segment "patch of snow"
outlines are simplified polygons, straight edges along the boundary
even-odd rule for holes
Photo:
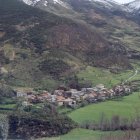
[[[54,4],[59,4],[64,7],[67,8],[68,8],[67,4],[64,2],[60,0],[53,0]]]
[[[66,8],[68,8],[68,7],[67,3],[66,3],[61,0],[50,0],[52,1],[48,0],[21,0],[28,5],[35,6],[36,4],[40,2],[41,3],[45,6],[48,6],[49,2],[50,3],[58,4]]]
[[[135,10],[139,10],[140,8],[140,0],[136,0],[130,3],[126,4],[130,10],[135,11]]]
[[[28,5],[32,5],[32,1],[30,0],[24,0],[22,1]]]
[[[41,0],[24,0],[22,1],[28,5],[32,5],[33,6],[39,2]]]
[[[113,0],[89,0],[87,1],[99,3],[103,5],[105,7],[110,9],[111,7],[111,9],[114,8],[119,8],[123,9],[122,5]]]
[[[129,8],[125,5],[123,5],[113,0],[88,0],[88,1],[101,3],[103,5],[107,8],[112,9],[120,9],[121,11],[130,12],[131,12],[130,9],[131,8]]]
[[[44,6],[48,6],[48,1],[45,1],[44,4]]]

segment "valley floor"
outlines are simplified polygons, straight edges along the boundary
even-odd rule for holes
[[[94,121],[98,122],[100,119],[102,112],[107,118],[111,118],[114,115],[119,115],[120,117],[124,117],[130,119],[136,115],[137,115],[138,111],[140,112],[139,105],[140,107],[140,93],[138,92],[136,92],[131,95],[120,98],[114,100],[103,102],[96,104],[89,105],[85,107],[78,109],[69,114],[69,117],[73,119],[75,121],[79,123],[79,124],[84,122],[87,121]]]
[[[75,129],[73,130],[69,133],[60,137],[48,138],[36,139],[39,140],[101,140],[99,139],[106,135],[108,135],[112,132],[107,132],[95,131],[83,129]],[[113,135],[117,135],[121,133],[122,132],[113,132]]]
[[[140,108],[139,110],[140,102],[140,92],[136,92],[131,95],[113,101],[109,101],[97,104],[93,104],[79,109],[74,111],[68,115],[72,118],[72,119],[80,124],[81,124],[86,121],[94,121],[92,120],[99,121],[100,115],[104,112],[106,116],[106,117],[110,118],[113,115],[117,115],[131,119],[131,117],[132,117],[138,113],[140,113]],[[73,130],[69,133],[65,135],[59,137],[51,138],[47,138],[37,139],[40,140],[99,140],[103,137],[110,135],[115,136],[124,134],[124,131],[106,132],[100,131],[96,131],[84,129],[82,129],[78,128],[80,129],[75,129]]]
[[[96,122],[100,121],[101,115],[103,112],[105,115],[105,117],[110,118],[114,115],[119,115],[120,117],[124,117],[130,119],[139,113],[140,113],[140,108],[139,110],[140,102],[140,92],[136,92],[132,94],[131,95],[112,100],[99,103],[86,106],[82,108],[75,110],[68,114],[69,117],[76,122],[80,124],[81,124],[87,121],[96,121]],[[79,78],[83,78],[87,80],[91,80],[94,86],[95,85],[101,83],[105,84],[108,88],[112,87],[112,86],[122,82],[129,81],[140,80],[140,64],[138,63],[137,63],[134,70],[129,70],[119,74],[115,74],[111,73],[107,70],[97,68],[89,67],[86,69],[80,72],[78,75]],[[112,135],[116,135],[125,133],[122,131],[110,132],[96,131],[84,129],[75,129],[70,132],[67,134],[59,137],[51,138],[42,138],[37,140],[100,140],[102,136],[103,137],[111,134]],[[0,107],[13,108],[14,104],[13,106],[9,105],[4,106],[2,104]]]

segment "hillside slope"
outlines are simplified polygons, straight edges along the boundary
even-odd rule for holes
[[[140,1],[139,0],[135,0],[129,3],[125,4],[125,6],[130,7],[128,8],[132,11],[130,12],[139,13],[140,11]]]
[[[48,5],[40,5],[41,2],[43,4],[44,1],[40,0],[36,2],[35,7],[43,9],[43,10],[51,12],[60,16],[62,16],[76,20],[77,22],[81,22],[87,24],[88,27],[91,26],[95,28],[101,32],[107,40],[110,40],[114,42],[119,42],[123,44],[131,53],[132,50],[139,51],[140,49],[140,44],[138,40],[140,39],[140,33],[139,35],[140,25],[140,18],[138,14],[139,1],[135,1],[124,5],[119,4],[114,1],[94,0],[76,0],[78,1],[72,0],[62,0],[56,1],[50,0],[52,1],[46,0]],[[135,54],[133,52],[134,56],[137,52],[136,51]],[[131,8],[132,6],[133,4],[133,8]],[[33,3],[33,0],[29,0],[32,1]]]
[[[82,67],[88,65],[109,68],[125,69],[130,68],[130,66],[125,47],[118,42],[107,41],[95,28],[89,26],[85,23],[59,16],[49,12],[44,12],[38,9],[29,6],[17,0],[0,0],[0,45],[1,47],[0,52],[2,58],[0,62],[1,66],[1,77],[2,81],[4,80],[8,84],[14,86],[21,86],[38,87],[42,86],[51,88],[63,82],[65,78],[68,74],[71,75]]]

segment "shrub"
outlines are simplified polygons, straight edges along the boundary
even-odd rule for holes
[[[51,75],[53,78],[59,78],[61,75],[62,74],[71,68],[70,67],[70,66],[62,60],[58,59],[60,60],[54,59],[48,59],[46,60],[45,60],[42,62],[41,63],[39,66],[40,69],[43,73]]]

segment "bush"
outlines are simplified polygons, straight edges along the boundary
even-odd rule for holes
[[[9,86],[3,85],[1,83],[0,88],[0,98],[7,97],[15,97],[16,95],[15,91],[10,87]]]
[[[35,138],[44,137],[51,137],[60,135],[68,133],[71,130],[77,126],[71,119],[64,115],[58,113],[56,109],[55,105],[47,103],[47,104],[44,105],[44,108],[39,108],[33,109],[32,107],[30,108],[25,108],[28,110],[18,110],[9,116],[9,127],[10,125],[9,133],[11,137],[13,136],[15,137],[20,136],[18,137],[28,139],[31,137]],[[26,111],[28,112],[25,112]]]
[[[39,66],[40,69],[43,73],[51,75],[52,77],[57,79],[58,78],[65,72],[70,69],[70,66],[62,60],[52,59],[49,59],[45,60],[42,62],[41,63]]]

